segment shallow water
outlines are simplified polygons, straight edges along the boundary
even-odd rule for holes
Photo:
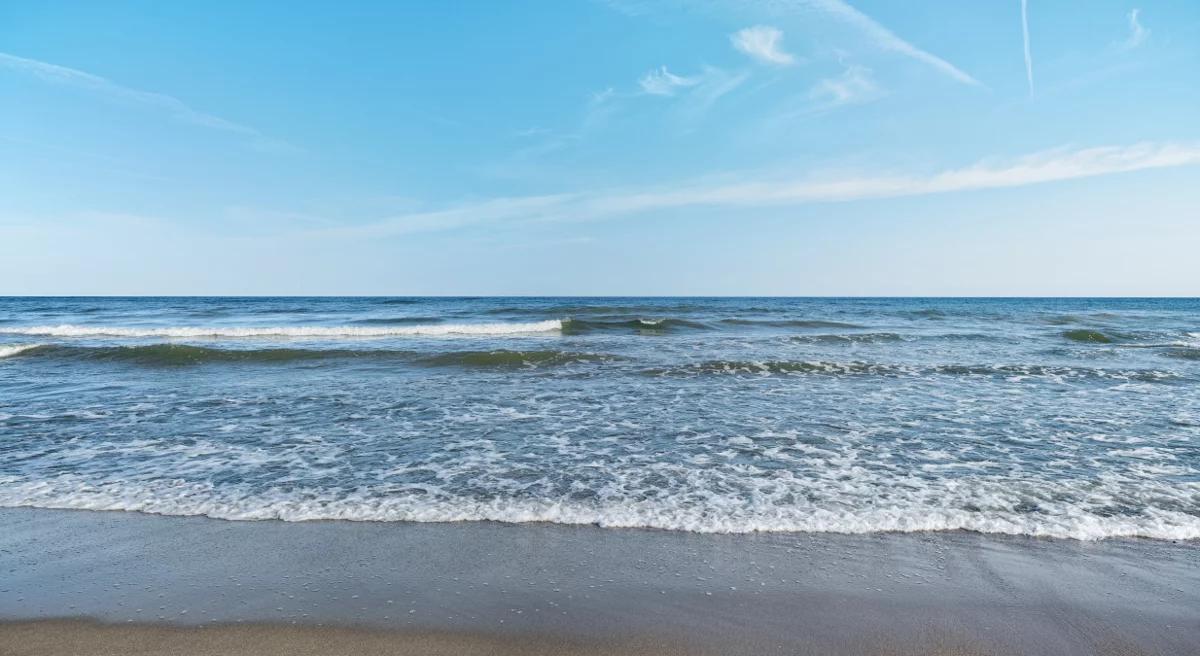
[[[1200,299],[678,299],[444,298],[0,298],[0,505],[127,510],[233,519],[490,520],[601,524],[709,532],[790,531],[859,532],[957,529],[1089,539],[1116,536],[1200,539]]]

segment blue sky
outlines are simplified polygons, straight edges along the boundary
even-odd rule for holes
[[[1200,6],[1195,0],[986,1],[770,0],[391,3],[101,2],[10,1],[0,5],[0,294],[652,294],[913,295],[1198,295],[1200,283]]]

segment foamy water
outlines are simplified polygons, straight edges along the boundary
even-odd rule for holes
[[[0,299],[0,505],[133,511],[242,520],[311,520],[548,522],[708,532],[796,531],[847,532],[966,530],[1083,539],[1129,536],[1200,540],[1200,302],[1178,300],[324,299]]]
[[[9,345],[0,346],[0,358],[12,356],[38,348],[42,345],[39,344],[15,344]]]
[[[457,335],[502,335],[532,333],[561,330],[562,323],[559,319],[528,323],[496,323],[440,324],[385,327],[339,326],[272,326],[268,327],[246,326],[195,326],[161,327],[91,326],[63,324],[54,326],[0,327],[0,334],[62,337],[185,338],[259,338],[268,337],[311,338],[424,336]]]

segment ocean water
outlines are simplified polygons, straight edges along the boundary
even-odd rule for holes
[[[847,532],[964,530],[1084,539],[1126,536],[1166,539],[1200,539],[1200,299],[360,298],[0,298],[0,506],[120,510],[229,519],[554,522],[706,532]]]

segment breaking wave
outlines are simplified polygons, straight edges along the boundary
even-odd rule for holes
[[[306,491],[255,493],[231,485],[218,489],[207,483],[147,482],[86,483],[64,476],[40,483],[10,483],[0,487],[0,507],[35,507],[61,509],[127,511],[178,516],[199,516],[238,521],[280,520],[290,522],[326,520],[389,522],[441,522],[490,521],[509,523],[538,522],[618,528],[643,528],[706,533],[739,534],[761,532],[790,532],[860,534],[884,532],[969,531],[982,533],[1092,540],[1120,537],[1184,540],[1200,539],[1200,517],[1172,508],[1148,508],[1140,512],[1114,513],[1109,505],[1093,507],[1073,502],[1034,502],[1030,493],[1014,489],[1013,483],[976,481],[938,492],[914,478],[915,490],[893,495],[888,502],[856,507],[828,499],[780,504],[780,495],[787,499],[795,492],[787,480],[744,498],[715,491],[687,490],[681,501],[669,496],[646,497],[625,492],[604,500],[495,496],[484,498],[412,491],[381,495],[369,489],[314,496]],[[1071,486],[1051,483],[1054,492],[1068,498],[1079,495]],[[1109,494],[1091,494],[1097,501],[1114,500]]]
[[[569,335],[578,335],[596,332],[629,332],[645,334],[658,334],[690,330],[704,330],[710,328],[707,324],[675,318],[653,319],[638,318],[634,319],[585,319],[571,318],[562,321],[562,333]]]
[[[825,320],[779,320],[757,319],[744,319],[733,318],[720,320],[722,324],[736,326],[756,326],[790,328],[862,328],[863,326],[851,323]]]
[[[306,338],[437,336],[472,335],[476,336],[529,334],[559,331],[564,327],[560,319],[526,323],[492,323],[374,326],[294,326],[272,327],[230,327],[220,326],[198,327],[133,327],[77,325],[66,324],[50,326],[8,327],[0,329],[0,334],[64,337],[195,338],[297,337]]]
[[[32,351],[44,347],[40,344],[25,344],[21,345],[6,345],[0,346],[0,358],[5,358]]]

